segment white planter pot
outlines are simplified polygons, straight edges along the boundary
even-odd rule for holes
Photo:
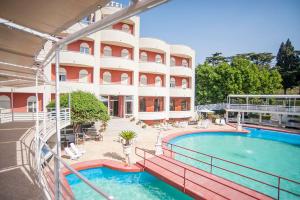
[[[130,155],[131,154],[131,150],[132,148],[131,147],[133,146],[129,145],[123,145],[123,153],[126,155]]]

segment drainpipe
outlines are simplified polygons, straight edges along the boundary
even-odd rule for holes
[[[61,156],[61,145],[60,126],[60,97],[59,78],[59,68],[60,56],[59,58],[60,51],[60,47],[58,47],[55,51],[55,67],[56,71],[55,90],[55,96],[56,116],[56,145],[57,145],[56,149],[56,153],[59,159]],[[55,158],[54,161],[55,167],[54,171],[55,177],[55,200],[59,200],[61,199],[61,195],[60,176],[60,162],[57,158],[53,157]]]

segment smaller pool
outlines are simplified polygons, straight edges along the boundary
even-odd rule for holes
[[[111,169],[104,167],[88,169],[79,171],[83,175],[90,181],[100,188],[105,192],[110,195],[114,197],[114,199],[130,200],[135,199],[148,200],[152,199],[153,200],[157,199],[172,200],[174,199],[183,200],[193,199],[192,198],[157,178],[146,172],[123,172]],[[73,174],[65,176],[74,194],[75,199],[82,200],[93,200],[104,199],[100,195],[79,179]]]

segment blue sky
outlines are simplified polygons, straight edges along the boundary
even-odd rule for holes
[[[195,49],[197,54],[196,63],[202,63],[206,57],[215,52],[222,52],[226,57],[237,53],[256,52],[268,52],[277,53],[280,43],[290,38],[296,49],[300,49],[300,0],[171,0],[170,2],[155,8],[140,15],[141,17],[141,37],[153,37],[161,39],[171,44],[185,44],[190,46]]]

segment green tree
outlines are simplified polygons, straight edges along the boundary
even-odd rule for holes
[[[204,104],[226,102],[226,97],[230,94],[273,94],[282,87],[281,83],[282,79],[279,73],[276,69],[272,69],[264,68],[261,69],[259,65],[255,64],[247,58],[240,56],[233,56],[230,64],[225,62],[220,63],[215,66],[206,62],[196,68],[196,100],[198,104]]]
[[[295,52],[293,45],[289,39],[285,43],[281,43],[278,53],[276,58],[277,62],[276,66],[283,79],[282,83],[284,91],[284,95],[285,93],[286,95],[287,89],[292,88],[298,85],[299,83],[299,70],[300,60],[296,50]]]
[[[107,122],[110,118],[107,111],[107,107],[100,101],[92,93],[80,91],[76,91],[71,93],[71,121],[73,125],[74,131],[77,131],[78,129],[82,124],[89,123],[97,121]],[[69,96],[68,94],[64,94],[60,96],[60,106],[63,107],[68,107],[68,102]],[[54,108],[55,106],[55,101],[51,101],[48,105],[47,107],[50,108]]]
[[[207,57],[206,60],[206,62],[213,65],[214,66],[218,65],[218,64],[223,62],[227,62],[227,61],[226,57],[222,56],[222,53],[218,52],[217,52],[213,54],[212,55],[211,57]]]

